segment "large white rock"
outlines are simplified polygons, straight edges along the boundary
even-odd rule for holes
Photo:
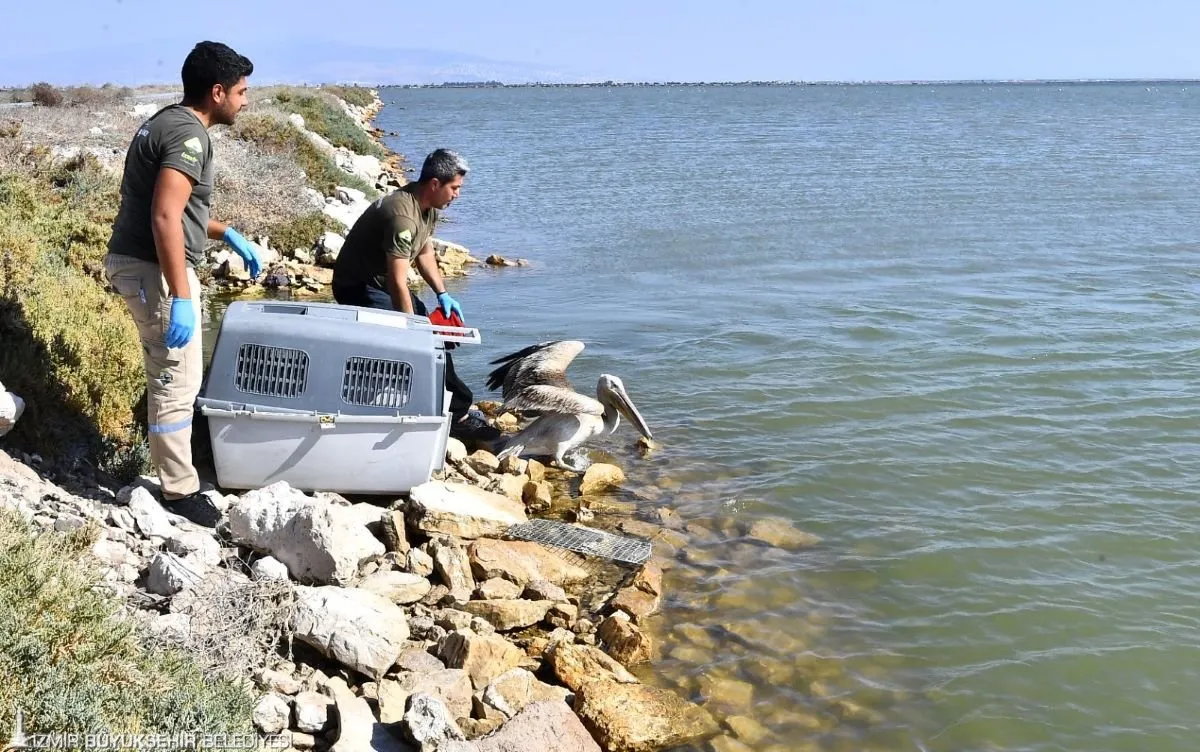
[[[321,689],[334,700],[338,719],[336,740],[330,752],[412,752],[412,748],[396,739],[383,723],[378,722],[366,699],[356,696],[341,677],[332,677]]]
[[[313,188],[307,186],[302,189],[302,194],[314,210],[324,208],[325,202],[324,198],[320,192]]]
[[[435,750],[449,741],[465,741],[465,737],[443,702],[432,694],[418,693],[411,696],[408,701],[408,708],[404,715],[402,723],[406,736],[423,749],[429,748]]]
[[[362,191],[358,189],[342,186],[338,186],[335,190],[335,194],[338,200],[347,205],[366,203],[366,194]]]
[[[403,610],[383,597],[367,591],[329,586],[315,587],[298,587],[293,625],[295,637],[319,650],[323,655],[378,681],[397,660],[410,633]]]
[[[172,596],[185,589],[199,584],[206,576],[208,569],[203,563],[196,559],[181,557],[169,552],[163,551],[156,555],[150,566],[147,581],[147,589],[153,593],[165,596]]]
[[[253,580],[258,581],[272,580],[285,581],[289,580],[289,572],[287,566],[277,559],[271,556],[264,556],[253,563],[250,567],[250,573]]]
[[[192,559],[206,567],[215,567],[220,563],[221,555],[220,546],[214,537],[205,532],[197,531],[177,531],[167,541],[166,550],[181,557]]]
[[[410,490],[408,510],[412,524],[418,529],[428,533],[440,533],[468,539],[503,535],[511,525],[528,522],[523,505],[498,494],[464,484],[429,481]]]
[[[291,712],[287,700],[275,694],[267,694],[261,698],[255,707],[252,716],[252,720],[256,728],[267,734],[276,734],[287,728],[289,723]]]
[[[398,605],[406,605],[414,603],[420,600],[428,594],[432,586],[428,579],[422,576],[410,573],[394,571],[383,571],[371,575],[358,584],[358,588],[377,594]]]
[[[360,515],[345,507],[334,506],[328,500],[309,497],[281,482],[245,494],[229,509],[230,531],[235,541],[272,555],[286,565],[293,578],[301,582],[328,584],[349,582],[357,577],[359,566],[365,559],[385,554],[384,545],[367,530]]]
[[[322,212],[326,215],[340,222],[348,228],[352,227],[365,210],[369,207],[370,203],[364,199],[357,201],[333,201],[324,205]],[[350,191],[355,189],[338,188],[339,196],[344,191]],[[361,195],[360,191],[354,192]]]
[[[379,159],[370,155],[361,155],[343,147],[338,147],[334,155],[335,162],[339,168],[348,173],[356,176],[370,184],[374,184],[383,172],[383,165]]]
[[[528,750],[554,750],[558,752],[601,752],[601,748],[566,702],[555,699],[532,702],[519,712],[497,732],[473,743],[476,752],[524,752]],[[458,752],[467,748],[446,745],[442,748],[443,752]]]
[[[25,410],[25,403],[18,395],[5,390],[2,383],[0,383],[0,437],[10,432]]]
[[[129,511],[133,516],[138,528],[144,536],[149,537],[155,536],[165,538],[170,537],[176,532],[165,509],[146,488],[137,485],[129,495]]]

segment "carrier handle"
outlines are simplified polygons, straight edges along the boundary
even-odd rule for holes
[[[428,321],[418,318],[410,322],[411,328],[430,331],[437,340],[445,343],[468,344],[481,344],[481,338],[479,329],[470,327],[458,327],[447,325],[436,325]]]

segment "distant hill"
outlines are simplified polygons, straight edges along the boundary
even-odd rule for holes
[[[254,84],[289,83],[357,83],[374,85],[496,81],[506,83],[575,83],[596,79],[560,69],[526,63],[496,60],[467,54],[432,50],[387,48],[365,45],[295,40],[267,42],[251,46],[237,45],[255,64]],[[108,82],[121,85],[178,84],[180,67],[191,43],[160,42],[137,45],[13,56],[0,52],[0,86],[22,86],[43,80],[58,85],[102,84]]]

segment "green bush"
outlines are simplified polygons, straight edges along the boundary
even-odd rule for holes
[[[387,155],[384,149],[345,112],[336,101],[318,94],[304,94],[282,92],[275,97],[281,108],[288,112],[300,114],[304,119],[306,128],[322,136],[335,146],[341,146],[360,154],[372,155],[382,159]]]
[[[0,381],[25,399],[28,413],[5,440],[50,458],[88,456],[99,465],[135,450],[142,440],[135,410],[145,391],[141,349],[136,330],[121,299],[107,291],[101,265],[117,204],[118,181],[89,157],[54,166],[46,158],[33,156],[29,172],[0,174],[0,343]]]
[[[332,195],[337,186],[357,188],[373,198],[378,192],[364,180],[337,167],[331,156],[325,153],[294,125],[282,119],[263,114],[241,116],[233,128],[233,136],[258,144],[264,151],[290,155],[305,173],[308,183],[324,195]]]
[[[341,99],[352,105],[360,107],[366,107],[372,105],[375,99],[371,89],[356,85],[351,86],[329,85],[322,88]]]
[[[22,709],[26,733],[166,734],[191,732],[254,734],[250,721],[253,699],[245,690],[230,682],[206,678],[190,658],[180,652],[147,648],[130,619],[122,616],[119,599],[95,587],[102,583],[96,564],[87,553],[99,530],[94,525],[69,533],[37,532],[14,511],[0,509],[0,709],[0,738],[10,738],[13,707]]]
[[[339,221],[321,212],[313,212],[281,222],[271,227],[267,232],[273,247],[285,253],[296,248],[308,250],[324,232],[329,231],[344,234],[347,228]]]

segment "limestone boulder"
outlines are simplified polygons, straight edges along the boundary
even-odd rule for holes
[[[309,587],[297,587],[296,605],[293,622],[294,636],[330,658],[375,680],[381,679],[398,658],[409,635],[406,617],[402,609],[379,595],[360,589],[346,589],[333,586]]]
[[[709,712],[667,690],[640,684],[621,684],[601,679],[587,682],[576,691],[574,708],[582,723],[607,752],[652,752],[697,743],[713,736],[719,732],[718,724]]]
[[[448,667],[462,669],[468,674],[475,689],[484,689],[492,680],[510,670],[519,666],[525,658],[525,653],[502,637],[494,635],[488,636],[479,635],[469,630],[456,630],[441,640],[438,647],[439,656]]]
[[[548,581],[563,588],[589,581],[590,575],[586,569],[569,563],[562,557],[541,544],[529,541],[509,541],[490,539],[481,539],[472,543],[468,550],[473,571],[478,581],[501,577],[523,586],[536,581]]]
[[[486,620],[497,630],[503,632],[532,626],[542,621],[554,605],[554,601],[534,601],[519,599],[502,599],[498,600],[483,600],[466,602],[462,607],[463,610]]]
[[[362,580],[357,587],[362,590],[374,593],[397,605],[407,605],[418,602],[430,592],[431,584],[427,578],[415,574],[388,570],[375,573]]]
[[[428,534],[443,534],[465,539],[474,539],[489,536],[501,536],[513,525],[528,521],[523,505],[498,494],[465,484],[431,481],[410,490],[408,510],[412,526]]]
[[[281,482],[245,494],[232,505],[229,511],[230,533],[235,541],[273,556],[286,565],[293,578],[302,583],[329,584],[346,584],[357,578],[359,567],[365,560],[385,554],[385,546],[369,532],[361,513],[347,507],[334,505],[326,499],[313,498]]]

